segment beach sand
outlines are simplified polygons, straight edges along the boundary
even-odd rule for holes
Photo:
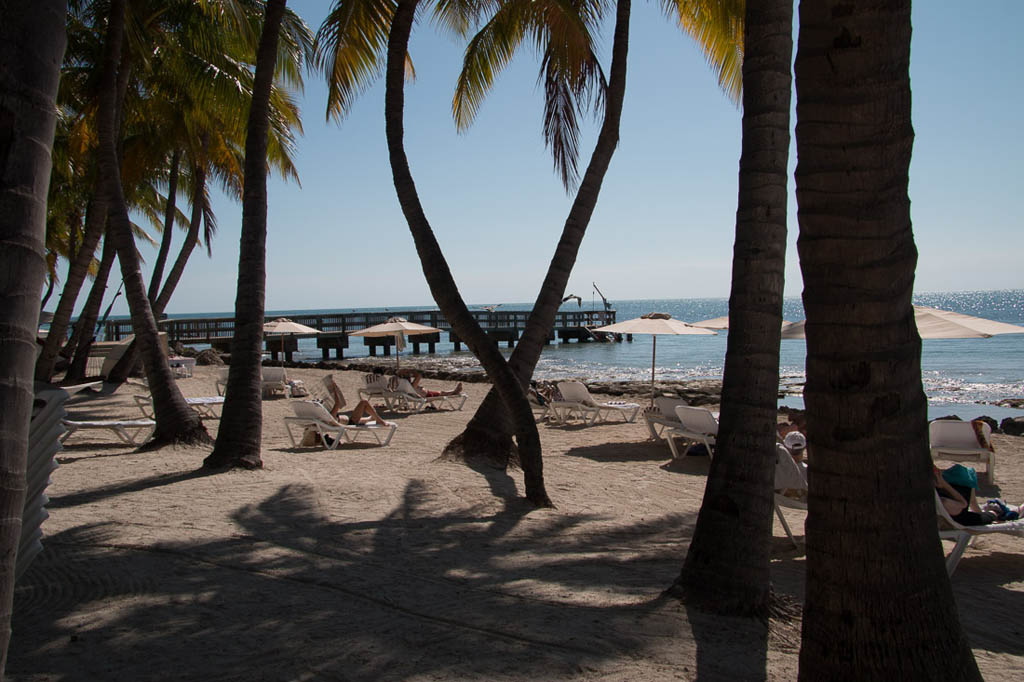
[[[544,680],[573,678],[612,680],[795,680],[801,622],[773,620],[767,629],[745,621],[702,616],[661,595],[680,571],[709,471],[707,457],[687,457],[671,466],[667,444],[648,440],[644,423],[561,427],[540,425],[547,487],[557,509],[533,510],[522,499],[522,475],[435,461],[447,440],[459,433],[485,395],[488,384],[465,383],[470,398],[464,410],[387,415],[399,428],[388,448],[356,444],[335,451],[291,447],[281,418],[292,413],[287,397],[264,400],[262,470],[207,474],[199,469],[210,447],[181,447],[138,453],[103,432],[80,432],[69,439],[48,489],[50,518],[44,523],[44,549],[17,586],[8,673],[11,680]],[[962,620],[985,678],[1017,679],[1024,666],[1024,538],[994,534],[969,547],[952,581]],[[776,521],[772,543],[774,591],[801,601],[805,575],[804,548],[794,549]],[[998,487],[981,492],[1024,502],[1024,439],[996,435]],[[134,379],[112,396],[70,405],[73,415],[141,417],[131,395],[147,391]],[[193,377],[178,380],[185,396],[214,396],[214,367],[198,367]],[[334,372],[345,395],[354,403],[360,372]],[[327,371],[289,368],[289,376],[314,386]],[[805,512],[786,509],[789,524],[802,541]],[[427,379],[427,388],[450,388],[453,383]],[[205,420],[213,436],[218,420]]]

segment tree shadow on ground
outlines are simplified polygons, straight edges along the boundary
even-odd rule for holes
[[[649,441],[606,443],[593,445],[573,447],[566,452],[566,456],[586,458],[598,462],[660,461],[670,456],[664,443]]]
[[[55,679],[205,679],[448,679],[635,677],[639,659],[650,669],[681,671],[697,660],[708,679],[760,679],[764,674],[763,652],[741,637],[740,648],[753,647],[758,663],[745,656],[714,657],[722,631],[700,630],[695,652],[683,608],[673,599],[658,597],[676,575],[685,547],[679,530],[692,524],[692,515],[674,514],[640,522],[622,523],[593,515],[530,511],[511,497],[503,509],[485,515],[470,509],[450,509],[450,498],[423,481],[411,481],[394,509],[382,518],[346,519],[324,517],[314,487],[287,484],[266,499],[235,510],[231,534],[194,542],[119,543],[116,526],[84,524],[45,539],[46,549],[17,586],[14,631],[8,668],[11,678],[43,675]],[[115,487],[125,492],[155,485],[189,485],[194,472]],[[493,491],[503,495],[513,490],[505,474],[488,473]],[[78,498],[97,501],[119,493],[110,487]]]

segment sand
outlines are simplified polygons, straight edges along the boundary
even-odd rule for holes
[[[43,550],[16,588],[14,630],[7,670],[11,680],[549,680],[573,678],[611,680],[795,680],[801,622],[772,621],[768,629],[745,621],[702,616],[661,595],[681,569],[706,480],[708,458],[691,456],[669,467],[670,452],[664,441],[648,441],[644,423],[539,428],[544,448],[546,487],[558,508],[533,511],[522,499],[522,472],[502,472],[434,461],[445,443],[462,429],[485,394],[487,384],[466,383],[470,398],[464,410],[388,415],[399,427],[390,446],[348,445],[337,451],[291,447],[281,418],[292,413],[286,397],[264,400],[263,470],[206,474],[199,469],[209,447],[182,447],[139,453],[103,432],[81,432],[68,441],[52,479]],[[982,671],[988,679],[1019,678],[1024,659],[1024,539],[996,534],[969,547],[952,581],[962,619]],[[779,523],[774,524],[772,578],[776,592],[801,600],[805,573],[804,548],[793,549]],[[1024,439],[996,435],[998,486],[981,492],[1024,501]],[[70,406],[74,415],[140,416],[131,395],[145,387],[133,381],[111,396]],[[194,377],[178,380],[184,396],[214,396],[214,368],[198,367]],[[345,394],[354,399],[360,373],[334,372]],[[294,368],[288,374],[313,386],[326,371]],[[786,509],[785,515],[801,540],[805,512]],[[449,388],[452,383],[426,379],[427,388]],[[212,436],[219,422],[205,420]]]

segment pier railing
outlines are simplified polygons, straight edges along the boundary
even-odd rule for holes
[[[401,316],[409,321],[441,329],[457,347],[460,341],[451,331],[451,326],[439,310],[413,310],[409,311],[368,311],[341,313],[289,314],[288,319],[318,330],[319,334],[289,335],[289,345],[280,346],[289,356],[296,345],[294,339],[314,336],[326,359],[329,349],[334,349],[340,357],[341,351],[348,346],[348,333],[384,322],[390,317]],[[234,336],[235,322],[231,317],[169,318],[160,320],[158,324],[161,331],[167,332],[169,342],[188,345],[205,344],[226,349]],[[549,338],[589,340],[587,329],[612,324],[616,321],[616,312],[612,310],[564,310],[558,312]],[[505,341],[511,346],[524,330],[531,310],[472,310],[472,314],[482,328],[500,341]],[[108,341],[118,341],[133,333],[130,319],[107,320],[103,327],[102,338]],[[367,339],[363,342],[370,347],[371,355],[379,345],[387,355],[393,339]],[[439,335],[435,333],[431,338],[422,338],[432,353]],[[268,350],[275,353],[275,336],[267,336]],[[416,337],[412,337],[414,352],[418,352]],[[276,318],[267,316],[267,322]]]

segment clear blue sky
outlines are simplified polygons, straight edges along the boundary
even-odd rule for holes
[[[663,17],[659,4],[634,4],[626,96],[620,140],[567,290],[590,301],[593,280],[610,299],[724,297],[729,293],[742,113],[723,94],[691,41]],[[994,0],[970,5],[942,0],[914,3],[911,71],[915,138],[911,175],[912,220],[920,254],[916,291],[946,291],[1024,287],[1019,252],[1021,182],[1017,163],[1024,155],[1019,123],[1024,101],[1017,71],[1024,52],[1017,34],[1024,23],[1024,1]],[[537,57],[526,49],[503,75],[467,134],[456,133],[449,108],[463,47],[425,21],[415,28],[410,49],[418,79],[407,86],[406,145],[420,197],[464,297],[470,304],[533,301],[571,203],[559,182],[541,138],[541,94],[536,85]],[[383,81],[368,89],[342,124],[325,121],[326,89],[319,75],[309,74],[302,102],[305,135],[299,139],[296,161],[302,185],[269,179],[267,310],[434,305],[393,189],[384,136]],[[218,196],[214,207],[220,224],[211,259],[197,249],[167,311],[173,313],[233,311],[241,205]],[[790,201],[786,294],[799,296],[802,287],[795,245],[797,231],[795,203]],[[326,0],[293,0],[288,4],[316,31],[330,4]],[[590,125],[582,142],[584,168],[596,138],[596,125]],[[127,314],[123,296],[113,314]],[[144,249],[143,256],[151,263],[156,251]],[[610,24],[602,47],[610,51]],[[110,292],[121,279],[112,273]]]

